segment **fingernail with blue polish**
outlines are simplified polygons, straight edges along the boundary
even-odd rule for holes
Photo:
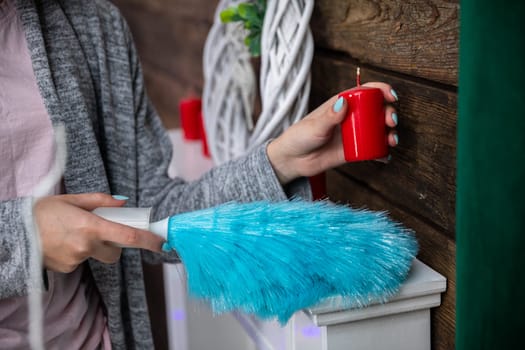
[[[396,145],[399,144],[399,138],[397,134],[395,134],[393,135]]]
[[[125,201],[129,199],[129,197],[121,195],[112,195],[113,198],[117,200],[121,200]]]
[[[391,95],[395,98],[396,101],[398,101],[398,96],[394,89],[391,89],[390,91]]]
[[[344,101],[344,99],[343,97],[339,97],[335,104],[334,104],[333,108],[334,112],[338,112],[342,109]]]
[[[392,160],[392,156],[390,153],[387,158],[387,161],[391,161]]]
[[[164,243],[163,243],[162,247],[162,251],[167,252],[171,251],[171,249],[170,245],[166,242]]]
[[[398,121],[398,117],[396,113],[392,113],[391,116],[394,123],[394,125],[396,125],[397,127]]]

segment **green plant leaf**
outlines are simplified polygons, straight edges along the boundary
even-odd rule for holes
[[[241,17],[247,22],[251,23],[252,26],[261,26],[264,14],[261,14],[258,10],[258,9],[255,4],[249,3],[242,3],[238,5],[238,12]]]
[[[232,6],[221,11],[220,16],[221,22],[226,23],[240,21],[242,20],[242,18],[239,14],[237,8]]]
[[[255,3],[259,11],[259,13],[263,14],[263,17],[266,10],[266,0],[257,0]]]
[[[262,27],[260,26],[256,23],[255,24],[251,22],[244,22],[244,28],[248,30],[249,30],[250,34],[251,33],[257,32],[258,33],[262,32]]]
[[[253,32],[245,38],[244,42],[246,46],[248,46],[250,54],[254,57],[256,57],[260,56],[261,37],[261,33],[259,32],[253,33]]]
[[[253,18],[257,17],[257,10],[254,4],[250,3],[240,3],[237,8],[239,15],[244,19],[249,20]]]
[[[220,13],[220,18],[223,23],[236,22],[243,22],[245,28],[250,34],[245,38],[244,43],[249,49],[251,55],[255,57],[260,56],[260,46],[263,23],[266,7],[266,0],[256,0],[253,2],[246,2],[238,4],[238,6],[232,6],[225,9]]]

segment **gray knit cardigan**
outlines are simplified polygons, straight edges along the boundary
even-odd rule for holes
[[[141,69],[128,27],[116,8],[104,0],[17,0],[17,6],[24,28],[38,87],[53,125],[62,123],[66,126],[68,155],[63,179],[66,193],[102,192],[129,196],[128,206],[153,207],[153,219],[210,206],[231,200],[248,201],[263,199],[282,200],[293,194],[310,198],[307,181],[300,180],[285,190],[281,187],[269,163],[264,146],[241,158],[211,170],[198,181],[187,183],[180,179],[170,179],[167,174],[172,147],[160,120],[146,95]],[[176,262],[176,255],[161,255],[135,249],[123,249],[119,263],[109,265],[90,259],[88,263],[106,310],[113,349],[153,349],[153,342],[145,295],[141,258],[151,262]],[[29,249],[32,241],[23,221],[24,209],[31,197],[0,202],[0,298],[28,295]]]

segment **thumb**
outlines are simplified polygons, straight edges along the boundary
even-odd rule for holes
[[[312,119],[316,122],[315,129],[321,134],[331,134],[335,126],[339,125],[345,118],[348,105],[347,101],[344,97],[340,97],[334,96],[323,104],[316,110],[313,112]]]
[[[348,104],[346,100],[343,96],[341,96],[337,98],[337,99],[333,104],[329,115],[331,120],[334,124],[338,124],[342,122],[344,120],[348,106]]]
[[[83,194],[71,194],[61,195],[60,197],[66,202],[77,207],[90,211],[91,211],[99,207],[120,207],[125,204],[125,200],[121,199],[117,199],[112,196],[108,194],[102,193],[85,193]]]

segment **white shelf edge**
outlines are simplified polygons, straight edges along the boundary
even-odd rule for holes
[[[401,286],[398,294],[385,303],[378,301],[372,302],[367,307],[363,308],[353,305],[347,301],[345,302],[343,297],[339,296],[330,298],[315,306],[306,309],[307,314],[313,315],[351,310],[367,309],[376,306],[382,306],[390,304],[397,301],[411,299],[423,296],[443,293],[446,289],[446,278],[415,258],[413,264],[406,281]]]

